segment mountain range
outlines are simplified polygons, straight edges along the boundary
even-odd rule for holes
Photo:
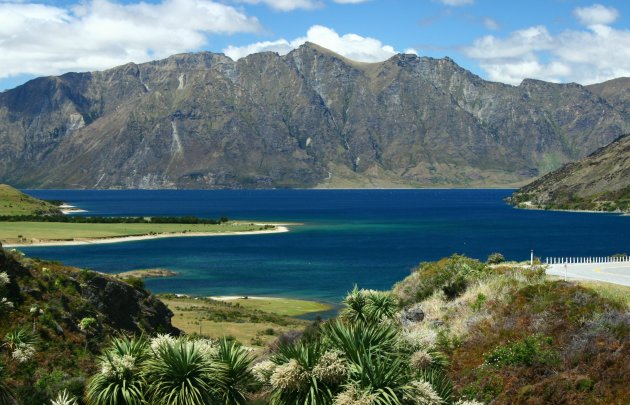
[[[74,73],[34,79],[14,89],[0,93],[0,182],[28,188],[260,188],[460,186],[464,187],[507,186],[521,184],[589,154],[630,130],[630,78],[589,86],[524,80],[518,87],[486,81],[457,65],[450,58],[436,59],[401,53],[381,63],[357,63],[309,42],[286,55],[259,53],[234,61],[224,55],[207,52],[175,55],[163,60],[140,64],[132,63],[101,72]]]

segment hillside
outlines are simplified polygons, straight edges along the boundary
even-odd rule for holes
[[[626,376],[630,374],[630,309],[628,295],[630,288],[599,283],[586,283],[558,281],[544,275],[544,268],[523,266],[508,263],[493,265],[455,255],[432,263],[423,263],[408,277],[395,286],[394,294],[405,306],[422,315],[421,320],[408,325],[408,336],[448,355],[449,364],[446,368],[456,394],[485,403],[500,404],[626,404],[630,399]]]
[[[630,135],[626,135],[613,142],[609,145],[574,163],[567,164],[560,169],[548,174],[515,192],[509,199],[511,203],[521,208],[562,209],[630,212]]]
[[[304,404],[367,404],[371,403],[456,405],[553,403],[557,404],[626,403],[630,400],[627,386],[630,320],[628,287],[558,281],[545,276],[543,267],[505,263],[489,264],[457,255],[420,266],[388,292],[355,289],[349,292],[339,318],[313,323],[303,332],[293,331],[281,335],[262,352],[255,353],[230,339],[210,340],[193,334],[179,338],[169,322],[172,314],[161,302],[145,291],[105,275],[64,267],[57,263],[23,258],[19,253],[0,251],[0,291],[2,298],[0,330],[6,347],[0,354],[0,400],[11,389],[21,404],[44,404],[66,389],[70,395],[93,404],[158,402],[167,393],[172,403]],[[285,318],[224,302],[166,297],[179,312],[178,321],[195,331],[202,321],[244,323],[273,321],[275,327],[289,321]],[[255,332],[252,342],[257,345],[284,328]]]
[[[9,384],[22,404],[45,404],[62,389],[66,388],[72,392],[82,392],[87,378],[98,368],[96,356],[111,337],[126,334],[180,333],[171,324],[172,312],[161,302],[147,291],[103,274],[63,266],[58,263],[25,258],[17,252],[5,251],[0,248],[0,274],[4,274],[0,281],[0,335],[5,349],[0,352],[0,375],[11,377]],[[20,331],[22,335],[17,341],[8,336]],[[34,343],[26,346],[19,346],[18,341]],[[28,351],[27,346],[33,347],[33,352]]]
[[[0,184],[0,216],[7,215],[61,215],[61,210],[56,206],[48,202],[27,195],[6,184]]]
[[[0,94],[0,180],[22,187],[53,188],[207,188],[489,186],[519,184],[590,153],[630,130],[629,115],[587,88],[576,84],[555,84],[526,79],[517,87],[482,80],[447,58],[439,59],[400,54],[380,63],[356,63],[309,42],[284,56],[265,52],[234,61],[219,53],[182,54],[143,64],[129,64],[105,71],[39,78]]]

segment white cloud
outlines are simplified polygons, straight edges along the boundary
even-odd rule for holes
[[[366,2],[371,0],[334,0],[335,3],[344,4],[357,4]]]
[[[481,20],[483,24],[487,29],[494,30],[500,30],[500,24],[494,19],[490,17],[483,17]]]
[[[589,7],[576,8],[573,13],[581,23],[587,26],[600,25],[608,25],[616,21],[619,15],[618,11],[612,7],[607,7],[600,4],[595,4]]]
[[[367,62],[376,62],[386,60],[397,53],[392,46],[385,45],[379,40],[350,33],[341,36],[334,30],[323,26],[317,25],[311,27],[308,31],[306,37],[301,37],[291,40],[282,39],[275,41],[266,41],[238,47],[234,46],[230,46],[222,50],[225,54],[235,60],[239,59],[253,53],[268,51],[278,52],[280,54],[285,54],[298,47],[308,41],[320,45],[352,60]]]
[[[319,0],[237,0],[238,2],[250,4],[265,4],[270,7],[276,10],[281,11],[290,11],[298,9],[313,9],[318,8],[323,6],[323,3]]]
[[[273,9],[279,11],[292,11],[298,9],[310,10],[320,8],[324,6],[323,0],[232,0],[240,3],[253,4],[264,4]],[[341,4],[357,4],[366,2],[371,0],[332,0],[336,3]]]
[[[461,6],[465,5],[474,4],[475,0],[435,0],[445,5],[450,6]]]
[[[123,5],[106,0],[94,0],[64,8],[47,5],[18,2],[0,2],[0,79],[20,74],[45,75],[56,74],[72,70],[81,71],[107,68],[132,61],[141,62],[199,48],[206,43],[208,34],[232,34],[240,32],[257,32],[261,30],[259,21],[234,8],[209,0],[163,0],[159,3],[135,3]]]
[[[594,13],[589,14],[578,8],[573,12],[577,15],[582,12],[582,21],[589,27],[581,30],[566,30],[553,36],[544,26],[537,26],[513,32],[502,38],[490,35],[475,40],[472,45],[464,49],[465,55],[478,61],[481,68],[486,71],[489,79],[512,84],[518,84],[525,78],[533,78],[555,82],[575,82],[583,84],[595,83],[623,76],[630,76],[630,30],[624,29],[619,30],[603,24],[606,20],[609,24],[618,18]],[[587,8],[593,10],[596,6]]]

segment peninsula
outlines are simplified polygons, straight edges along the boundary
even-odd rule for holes
[[[215,220],[200,219],[195,217],[178,217],[168,218],[156,217],[126,218],[74,217],[65,216],[54,204],[27,195],[7,185],[0,185],[0,243],[7,247],[78,245],[127,242],[163,238],[266,234],[270,233],[287,232],[288,228],[282,224],[255,223],[244,221],[231,221],[226,218]]]

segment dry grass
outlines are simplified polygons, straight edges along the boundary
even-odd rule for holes
[[[309,322],[285,316],[262,311],[255,306],[270,308],[268,301],[274,300],[242,300],[252,302],[248,308],[236,303],[231,303],[206,299],[182,298],[168,297],[159,297],[175,314],[172,320],[173,325],[188,334],[196,333],[211,338],[232,337],[246,345],[262,348],[277,338],[278,335],[290,330],[303,329]]]
[[[601,296],[624,305],[630,312],[630,286],[625,286],[603,282],[580,280],[576,283],[596,292]]]

